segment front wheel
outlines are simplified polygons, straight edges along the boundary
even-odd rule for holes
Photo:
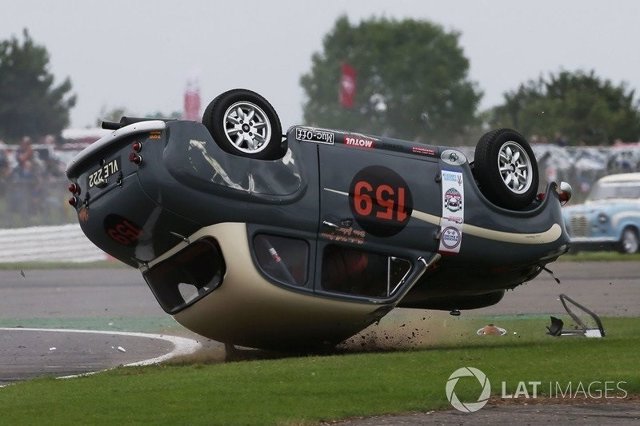
[[[637,252],[639,247],[639,239],[637,231],[631,228],[626,228],[623,232],[619,245],[619,252],[626,254],[632,254]]]
[[[244,89],[235,89],[223,93],[214,99],[205,110],[202,121],[209,131],[218,145],[224,150],[230,153],[245,157],[269,160],[280,158],[286,151],[286,146],[282,141],[282,131],[280,121],[277,114],[271,104],[260,95],[252,91]]]
[[[483,135],[476,146],[473,173],[483,194],[496,205],[509,209],[522,210],[531,204],[535,200],[539,182],[539,172],[535,156],[530,146],[524,137],[516,131],[509,129],[498,129]]]

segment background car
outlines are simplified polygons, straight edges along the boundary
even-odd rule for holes
[[[638,251],[640,237],[640,173],[629,173],[606,176],[596,182],[584,204],[565,208],[563,212],[566,224],[571,240],[572,251],[589,250],[607,250],[616,249],[623,253],[634,253]]]

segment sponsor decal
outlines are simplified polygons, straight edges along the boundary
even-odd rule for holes
[[[410,219],[413,207],[412,195],[407,184],[399,174],[388,168],[381,166],[369,166],[359,171],[352,180],[349,190],[349,200],[351,210],[357,222],[366,232],[379,237],[388,237],[399,233],[406,225]]]
[[[463,218],[454,216],[443,216],[443,219],[448,220],[446,221],[452,222],[458,224],[462,224],[463,222]]]
[[[344,144],[350,146],[365,148],[375,148],[376,140],[362,135],[349,134],[344,137]]]
[[[457,228],[453,226],[449,226],[442,231],[441,240],[443,245],[449,250],[455,250],[460,245],[461,241],[461,231]]]
[[[114,214],[106,215],[104,222],[104,227],[105,231],[110,238],[120,244],[126,246],[132,246],[136,245],[143,231],[139,226],[130,220],[121,216]]]
[[[412,146],[411,148],[411,152],[415,154],[417,154],[429,156],[434,156],[436,155],[436,151],[434,149],[426,147],[427,146]]]
[[[446,163],[450,165],[458,166],[464,164],[466,161],[466,156],[461,152],[456,150],[448,149],[443,151],[441,155],[441,159]]]
[[[440,221],[440,240],[439,251],[446,253],[459,253],[462,243],[464,220],[464,192],[463,177],[461,172],[455,172],[446,170],[442,170],[442,217]]]
[[[460,192],[454,188],[449,188],[451,189],[447,190],[444,196],[444,207],[451,212],[456,212],[462,209],[462,196]]]
[[[161,131],[152,131],[151,133],[150,131],[149,139],[152,140],[157,140],[161,139]]]
[[[340,227],[333,229],[332,227],[325,232],[321,232],[320,236],[330,241],[338,242],[361,245],[365,243],[366,232],[362,230],[358,230],[351,227]]]
[[[295,132],[296,130],[296,140],[303,142],[309,142],[327,144],[334,144],[335,140],[335,132],[314,128],[300,127],[296,127]]]

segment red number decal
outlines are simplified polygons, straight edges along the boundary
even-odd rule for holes
[[[406,208],[406,190],[404,187],[394,188],[390,185],[386,184],[381,184],[374,189],[373,185],[366,181],[359,181],[355,184],[354,191],[353,206],[356,213],[361,216],[374,216],[378,219],[389,221],[393,221],[404,222],[408,216]]]
[[[376,190],[376,198],[377,204],[383,208],[381,212],[380,210],[376,212],[376,217],[385,220],[393,220],[394,206],[394,190],[388,185],[384,184],[379,186]]]
[[[139,238],[143,231],[125,219],[122,219],[121,221],[111,228],[107,229],[107,233],[112,239],[121,244],[126,245],[131,245],[135,243]]]
[[[364,181],[360,181],[355,184],[354,202],[354,206],[356,213],[363,216],[367,216],[371,214],[373,210],[373,201],[370,195],[362,192],[365,190],[369,193],[373,192],[373,187],[368,182]]]
[[[400,222],[404,222],[407,218],[408,215],[406,209],[406,204],[405,187],[398,187],[397,206],[397,220]]]

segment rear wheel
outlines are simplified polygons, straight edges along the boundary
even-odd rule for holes
[[[267,100],[253,91],[242,89],[235,89],[223,93],[214,99],[205,110],[202,121],[209,131],[218,145],[227,152],[241,156],[268,160],[280,158],[286,151],[286,146],[283,142],[281,125],[275,110]]]
[[[476,146],[473,173],[482,192],[488,199],[498,206],[515,210],[524,209],[534,201],[537,192],[539,181],[539,174],[536,159],[530,146],[524,137],[516,131],[509,129],[498,129],[483,135]]]
[[[627,254],[632,254],[637,252],[639,247],[639,239],[637,231],[632,228],[625,228],[622,235],[619,245],[619,252]]]

